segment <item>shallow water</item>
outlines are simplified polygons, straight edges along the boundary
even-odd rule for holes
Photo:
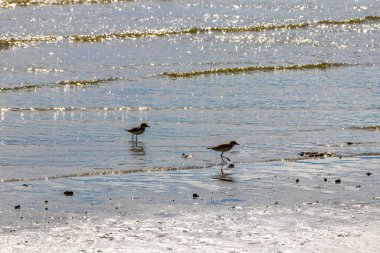
[[[241,144],[228,155],[236,163],[253,164],[262,161],[299,157],[297,153],[305,151],[333,152],[346,157],[380,152],[380,135],[378,129],[363,129],[359,127],[379,125],[380,93],[378,77],[380,60],[380,36],[379,1],[344,1],[303,3],[299,1],[242,1],[233,4],[227,1],[194,3],[190,1],[153,1],[71,4],[64,1],[54,2],[37,1],[24,5],[10,4],[6,1],[0,3],[0,110],[0,179],[34,179],[107,170],[126,170],[161,167],[168,168],[202,167],[218,163],[218,155],[205,147],[234,139]],[[137,148],[123,129],[135,126],[146,121],[152,126],[138,139]],[[193,155],[190,159],[183,159],[182,153]]]
[[[332,211],[336,208],[374,206],[378,205],[380,200],[379,167],[379,156],[350,158],[335,158],[287,162],[265,162],[237,164],[231,169],[224,167],[224,174],[220,173],[221,166],[188,170],[143,172],[115,175],[73,177],[50,180],[40,180],[25,182],[10,182],[0,184],[0,192],[2,199],[0,207],[2,231],[9,232],[9,228],[19,229],[26,228],[45,228],[55,224],[61,224],[71,219],[80,219],[87,217],[109,218],[127,215],[132,220],[151,215],[162,218],[166,215],[179,216],[178,210],[191,210],[198,206],[228,208],[294,208],[309,206],[325,207]],[[172,211],[162,213],[157,210],[171,206]],[[63,195],[66,190],[74,191],[73,197]],[[20,205],[20,210],[15,210],[15,205]],[[192,195],[197,193],[198,197]]]

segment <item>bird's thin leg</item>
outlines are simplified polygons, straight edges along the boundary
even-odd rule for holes
[[[227,163],[223,160],[223,151],[220,156],[223,163]]]
[[[224,164],[222,164],[221,169],[221,175],[224,175],[224,170],[223,172]]]
[[[135,137],[136,141],[133,142],[137,148],[137,136],[135,133],[136,137],[136,139]]]
[[[222,151],[221,155],[222,161],[226,163],[223,159],[224,158],[225,158],[229,161],[231,160],[227,157],[223,156],[224,151],[223,153]]]
[[[134,135],[133,133],[132,136],[132,143],[134,139],[134,137],[133,139]]]

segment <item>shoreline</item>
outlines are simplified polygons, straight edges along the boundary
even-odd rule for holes
[[[24,182],[26,183],[35,181],[52,180],[68,178],[83,177],[91,177],[113,175],[118,175],[142,173],[168,172],[177,171],[192,170],[209,169],[220,166],[227,168],[229,164],[224,164],[219,162],[202,160],[205,164],[200,164],[199,161],[193,160],[195,164],[184,163],[180,166],[167,166],[149,167],[122,169],[116,169],[104,167],[99,167],[88,170],[77,170],[71,173],[65,174],[52,175],[37,177],[18,178],[10,177],[0,178],[0,183]],[[331,158],[348,159],[365,157],[363,158],[380,157],[380,152],[343,153],[338,153],[322,151],[323,152],[315,151],[313,152],[300,152],[298,156],[290,157],[282,157],[276,158],[246,161],[239,161],[232,164],[254,164],[263,163],[286,162],[316,161]]]

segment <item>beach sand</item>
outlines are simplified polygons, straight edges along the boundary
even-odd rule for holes
[[[224,177],[220,174],[218,166],[204,169],[137,173],[88,177],[66,178],[51,180],[27,182],[27,187],[21,182],[2,183],[0,189],[4,199],[1,206],[0,252],[208,252],[380,252],[380,195],[378,157],[358,157],[354,158],[342,158],[314,159],[306,161],[245,164],[235,164],[235,168],[226,170]],[[73,196],[64,196],[63,191],[73,189]],[[15,210],[16,203],[21,209]]]
[[[33,229],[19,230],[0,234],[1,252],[379,252],[380,228],[380,205],[326,205],[314,204],[295,207],[276,206],[243,208],[239,206],[205,206],[195,205],[191,206],[165,205],[143,208],[144,212],[123,215],[119,215],[107,218],[77,217],[68,220],[67,223],[42,229]]]

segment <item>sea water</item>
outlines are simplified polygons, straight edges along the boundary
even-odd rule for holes
[[[365,172],[375,170],[378,159],[363,159],[380,155],[380,81],[380,1],[374,1],[193,1],[4,1],[0,2],[0,176],[3,195],[12,196],[7,205],[15,204],[22,191],[31,191],[28,184],[36,184],[34,190],[40,194],[61,192],[67,188],[83,190],[89,204],[116,193],[132,179],[142,178],[138,185],[152,194],[177,194],[181,185],[191,182],[210,192],[237,187],[237,192],[228,199],[250,199],[242,196],[248,192],[244,179],[265,177],[265,171],[282,171],[283,179],[302,177],[313,171],[313,162],[302,162],[300,152],[325,152],[333,157],[324,160],[319,168],[330,167],[346,168],[346,158],[352,173],[358,166]],[[231,140],[241,144],[226,154],[236,166],[232,170],[235,174],[228,186],[223,183],[210,186],[221,174],[220,154],[205,148]],[[133,143],[127,129],[137,126],[146,121],[151,127]],[[98,183],[108,188],[106,195],[94,197],[87,191],[96,189]],[[262,187],[270,187],[274,183],[269,179]],[[157,187],[148,191],[150,184]],[[28,180],[25,186],[21,186],[23,180]],[[168,182],[177,184],[168,188]]]

